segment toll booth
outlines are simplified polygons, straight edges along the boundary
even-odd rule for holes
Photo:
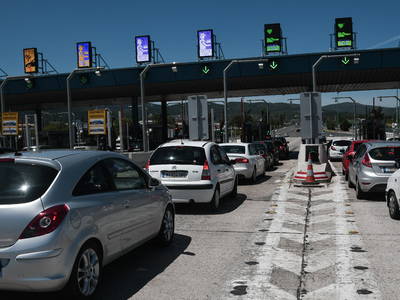
[[[331,180],[332,174],[332,170],[329,162],[327,156],[326,148],[324,144],[301,144],[298,157],[298,165],[297,170],[294,177],[295,180],[302,181],[306,180],[309,162],[310,157],[313,169],[314,177],[316,181],[322,181],[326,182]]]

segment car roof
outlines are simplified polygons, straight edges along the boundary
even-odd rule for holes
[[[180,145],[183,146],[190,146],[201,147],[205,147],[206,145],[210,145],[215,144],[214,142],[206,141],[196,141],[186,140],[176,139],[178,140],[173,140],[163,144],[158,147],[167,147]]]
[[[400,146],[400,141],[371,141],[364,143],[369,145],[369,147],[378,147],[395,146]]]

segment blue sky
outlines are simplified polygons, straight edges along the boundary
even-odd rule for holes
[[[330,35],[334,30],[335,18],[352,17],[354,30],[357,34],[357,49],[372,49],[398,47],[400,42],[399,0],[379,1],[364,0],[330,1],[318,0],[283,0],[277,1],[259,0],[239,1],[235,0],[171,1],[98,0],[94,1],[19,0],[7,1],[3,0],[0,7],[1,36],[0,51],[0,68],[10,76],[23,75],[23,48],[36,47],[59,73],[69,73],[77,67],[76,42],[90,41],[111,68],[122,68],[136,66],[134,37],[149,34],[166,62],[188,62],[195,61],[197,57],[196,38],[197,30],[212,29],[222,47],[226,59],[257,57],[261,55],[261,41],[264,37],[264,24],[280,23],[285,38],[287,36],[288,54],[325,52],[330,48]],[[338,96],[351,96],[358,102],[365,104],[372,104],[372,97],[391,95],[396,95],[396,89],[372,92],[342,93]],[[291,96],[267,96],[266,100],[272,102],[281,102],[298,95]],[[333,102],[332,97],[337,94],[323,94],[323,105]],[[394,106],[396,100],[384,100],[383,106]]]

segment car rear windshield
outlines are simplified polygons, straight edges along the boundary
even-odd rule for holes
[[[31,164],[25,164],[10,162],[4,162],[0,160],[0,205],[25,203],[30,202],[42,196],[49,187],[57,175],[58,171],[53,168],[47,166]]]
[[[157,149],[153,154],[150,159],[150,165],[169,164],[179,164],[200,165],[204,165],[206,158],[204,148],[199,147],[185,146],[173,146],[169,147],[162,147]]]
[[[225,153],[236,154],[245,154],[245,146],[241,146],[233,145],[231,146],[222,146],[222,148],[227,152]]]
[[[255,147],[256,151],[261,151],[259,150],[266,151],[266,146],[264,144],[254,143],[253,146]]]
[[[349,140],[343,140],[339,141],[334,141],[332,145],[335,146],[346,146],[346,147],[350,145],[351,143],[351,141]]]
[[[375,160],[388,160],[393,161],[400,158],[400,147],[398,146],[385,146],[387,147],[382,147],[371,149],[369,152],[370,157]]]

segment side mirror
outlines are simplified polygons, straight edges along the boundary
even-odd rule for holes
[[[346,158],[347,159],[350,161],[352,161],[352,160],[354,156],[355,155],[347,155]]]
[[[151,189],[155,189],[156,187],[160,186],[161,183],[158,179],[151,177],[149,181],[149,186]]]

